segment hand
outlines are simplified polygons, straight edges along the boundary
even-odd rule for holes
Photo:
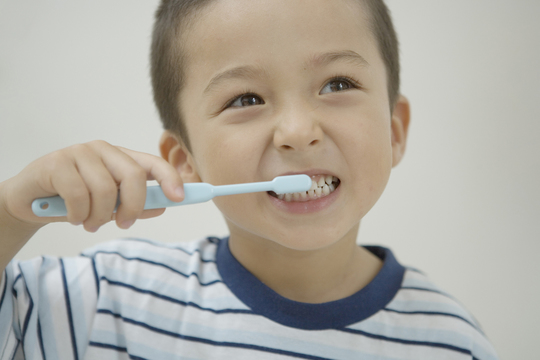
[[[142,153],[111,145],[103,141],[93,141],[88,143],[76,145],[51,153],[31,163],[17,175],[1,184],[0,191],[0,203],[11,217],[24,223],[31,227],[38,227],[50,222],[67,221],[76,225],[83,224],[87,231],[94,232],[107,222],[114,220],[120,228],[127,229],[138,219],[149,218],[161,215],[166,209],[143,210],[146,197],[146,180],[157,180],[166,196],[171,200],[177,202],[182,201],[184,197],[182,180],[176,169],[163,159],[153,155]],[[38,217],[31,211],[31,203],[35,198],[59,195],[64,199],[67,210],[67,217]],[[120,205],[114,215],[118,193],[120,189]]]

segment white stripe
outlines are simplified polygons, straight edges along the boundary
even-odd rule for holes
[[[88,337],[95,312],[97,300],[96,290],[94,284],[94,278],[91,260],[86,258],[63,258],[68,288],[74,328],[79,359],[83,359],[84,353],[88,343]],[[81,283],[84,284],[81,288]]]
[[[0,353],[0,359],[11,359],[12,354],[17,343],[17,340],[12,326],[14,320],[13,316],[14,312],[13,305],[13,298],[11,290],[14,277],[13,273],[13,269],[16,265],[16,262],[11,262],[6,268],[2,275],[0,296],[5,291],[4,297],[0,311],[0,349],[4,349]]]
[[[38,291],[38,279],[35,277],[42,262],[41,258],[33,261],[27,261],[19,263],[20,268],[23,276],[15,285],[17,292],[17,299],[19,315],[19,322],[21,334],[21,340],[25,343],[25,355],[28,359],[32,359],[36,358],[36,352],[40,352],[36,334],[34,330],[37,325],[37,313],[35,308],[38,304],[33,304],[33,299],[39,298]],[[29,315],[29,319],[25,334],[22,334],[25,330],[24,328],[26,319]]]
[[[394,298],[386,307],[393,310],[411,312],[417,311],[432,312],[441,312],[460,316],[473,324],[476,322],[467,311],[452,299],[440,294],[432,292],[423,292],[418,290],[400,289]]]
[[[54,358],[54,357],[59,358],[57,347],[56,335],[53,323],[54,319],[52,317],[48,294],[49,290],[46,286],[51,286],[45,280],[46,277],[50,277],[55,275],[59,276],[59,265],[56,258],[44,257],[40,271],[40,289],[37,308],[40,318],[40,322],[42,333],[42,337],[45,353]],[[62,288],[53,288],[49,291],[62,292]],[[58,285],[60,283],[56,282],[54,283]]]
[[[187,255],[179,257],[169,257],[162,254],[150,253],[142,253],[134,251],[117,251],[120,249],[115,249],[110,251],[119,252],[123,256],[105,253],[100,253],[96,255],[96,260],[106,267],[121,267],[134,272],[140,272],[139,267],[145,265],[145,271],[156,272],[160,272],[164,275],[169,276],[175,275],[180,276],[184,275],[189,276],[193,273],[197,273],[202,284],[209,284],[216,281],[220,281],[221,278],[217,270],[216,264],[212,262],[208,263],[202,263],[195,259],[190,259]],[[138,258],[156,263],[156,265],[149,264],[142,261],[125,259],[121,256],[128,258]],[[181,273],[182,274],[178,274],[160,265],[164,265]]]
[[[424,275],[413,271],[407,270],[404,275],[403,281],[402,283],[402,287],[414,287],[423,288],[443,293],[448,296],[450,296],[445,293]]]
[[[351,329],[363,331],[370,334],[383,336],[393,339],[397,339],[420,342],[429,342],[439,344],[447,344],[465,350],[470,347],[470,337],[466,335],[472,332],[472,326],[462,332],[454,331],[454,329],[445,329],[437,328],[428,323],[426,327],[411,326],[410,322],[405,326],[397,326],[391,322],[380,322],[369,319],[360,323],[347,327]]]
[[[242,303],[232,295],[223,283],[218,283],[208,286],[200,286],[196,277],[185,278],[181,276],[168,273],[166,271],[156,270],[153,265],[141,263],[137,266],[123,266],[126,260],[116,257],[115,260],[115,268],[104,267],[103,273],[109,280],[116,281],[131,285],[143,290],[153,291],[165,296],[181,301],[188,302],[192,302],[202,307],[216,310],[231,309],[237,309],[248,310],[247,306]],[[102,282],[101,291],[105,291],[103,287],[122,287],[120,286],[109,286],[107,282]],[[125,296],[135,296],[133,291]]]
[[[73,359],[73,353],[71,343],[71,338],[63,287],[62,276],[58,258],[46,258],[47,263],[41,274],[42,288],[40,295],[40,314],[44,345],[48,343],[47,353],[53,349],[58,359]]]
[[[89,346],[84,358],[84,360],[130,360],[129,355],[125,352],[120,352],[115,350],[97,347],[93,346]]]
[[[217,244],[202,240],[195,242],[183,244],[178,244],[175,246],[170,246],[170,244],[160,244],[151,242],[122,239],[100,244],[83,252],[85,255],[90,256],[101,251],[116,251],[126,255],[131,254],[135,256],[142,256],[150,260],[154,256],[158,259],[161,257],[174,259],[172,263],[174,265],[175,261],[182,261],[190,258],[194,256],[205,261],[215,261]]]

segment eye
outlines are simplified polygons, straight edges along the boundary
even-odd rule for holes
[[[260,105],[264,104],[264,101],[258,96],[254,94],[243,94],[232,99],[227,106],[228,107],[244,107],[256,105]]]
[[[334,78],[326,84],[320,92],[320,94],[325,94],[327,93],[343,91],[355,88],[359,88],[358,87],[353,81],[346,78]]]

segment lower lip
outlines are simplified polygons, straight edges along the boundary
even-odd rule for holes
[[[298,202],[292,201],[288,202],[274,197],[267,193],[267,195],[272,203],[280,210],[290,213],[297,214],[304,214],[318,212],[323,210],[329,207],[337,198],[340,192],[341,186],[338,186],[332,193],[328,195],[315,200],[311,200],[302,202]]]

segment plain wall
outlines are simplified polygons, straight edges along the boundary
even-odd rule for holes
[[[423,270],[441,287],[456,297],[475,315],[503,359],[531,359],[537,357],[537,342],[540,337],[539,231],[540,119],[539,64],[540,2],[532,0],[462,0],[446,1],[420,0],[389,0],[389,4],[401,42],[402,68],[402,91],[412,103],[412,121],[407,152],[404,160],[394,171],[386,191],[376,206],[362,222],[359,243],[380,244],[392,248],[400,262]],[[33,160],[56,149],[95,139],[157,155],[161,126],[152,101],[148,60],[151,26],[157,0],[39,1],[0,0],[0,181],[12,177]],[[138,222],[126,232],[109,223],[93,235],[69,224],[52,224],[41,230],[16,256],[25,259],[43,254],[63,256],[78,254],[82,249],[117,237],[138,236],[165,242],[184,241],[211,234],[220,236],[228,233],[225,223],[212,203],[168,209],[161,218]]]

